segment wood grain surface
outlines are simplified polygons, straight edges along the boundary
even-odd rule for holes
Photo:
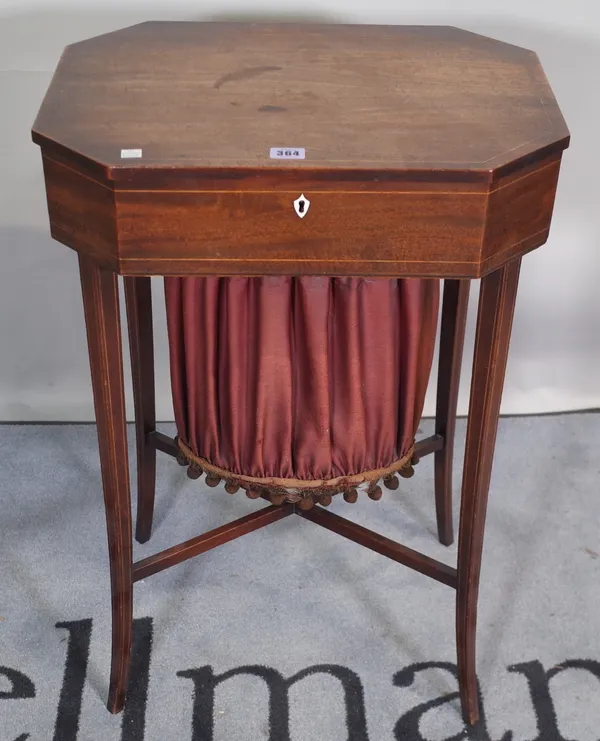
[[[548,237],[562,152],[569,142],[569,132],[534,52],[454,28],[437,27],[238,23],[160,22],[142,24],[72,45],[65,50],[34,125],[32,138],[42,146],[52,236],[122,275],[263,275],[267,274],[480,277],[542,245]],[[303,148],[305,159],[285,160],[270,158],[271,147]],[[303,193],[311,205],[300,220],[292,204]],[[140,158],[123,159],[121,150],[139,150]]]
[[[34,127],[34,139],[44,147],[57,145],[104,164],[108,178],[121,179],[136,170],[181,168],[322,169],[448,170],[489,180],[490,172],[536,154],[562,150],[568,144],[568,131],[535,53],[452,27],[180,22],[150,22],[71,45],[65,50]],[[271,147],[305,148],[306,160],[290,162],[270,159]],[[121,149],[142,149],[141,160],[121,160]]]
[[[436,402],[435,431],[444,441],[443,447],[435,452],[434,465],[434,474],[438,538],[442,544],[449,546],[453,543],[453,497],[452,493],[454,441],[458,398],[470,286],[470,280],[451,280],[445,279],[444,286],[441,319]]]
[[[132,529],[122,350],[117,276],[112,272],[100,268],[88,257],[80,256],[79,263],[90,364],[106,515],[111,584],[112,614],[112,649],[111,674],[107,705],[110,712],[117,713],[123,708],[128,678],[132,638],[133,596]]]
[[[496,436],[517,291],[521,260],[513,261],[482,279],[480,288],[462,484],[457,571],[456,631],[459,681],[463,714],[468,723],[475,724],[479,718],[479,706],[476,670],[476,641],[477,605],[486,514]]]
[[[524,172],[503,177],[497,184],[464,189],[458,184],[442,184],[426,190],[421,182],[396,184],[395,189],[321,189],[316,185],[302,190],[310,203],[306,217],[299,219],[292,205],[300,190],[214,190],[125,190],[103,183],[61,161],[43,157],[52,237],[94,258],[99,264],[125,275],[261,275],[265,274],[419,276],[477,278],[543,244],[548,238],[560,164],[559,155],[554,155],[535,166],[529,165]]]

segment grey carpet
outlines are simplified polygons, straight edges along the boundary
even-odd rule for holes
[[[136,635],[130,701],[125,715],[111,716],[104,708],[109,672],[109,589],[103,512],[94,426],[0,426],[0,741],[163,741],[178,740],[363,741],[468,739],[460,718],[454,673],[453,591],[295,516],[145,580],[135,590]],[[478,665],[485,719],[470,737],[498,741],[594,741],[600,737],[600,414],[569,415],[501,420],[489,511],[481,586]],[[135,548],[140,558],[251,511],[262,504],[190,481],[173,460],[160,454],[155,530],[150,543]],[[423,459],[414,478],[376,504],[365,497],[355,506],[336,501],[333,510],[452,564],[457,553],[436,543],[431,459]],[[464,423],[459,423],[457,461],[461,460]]]

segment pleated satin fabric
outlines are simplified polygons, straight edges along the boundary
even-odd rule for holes
[[[210,278],[168,277],[165,282],[172,387],[178,436],[196,455],[235,474],[265,478],[330,479],[389,466],[411,449],[421,415],[433,356],[439,300],[438,280],[305,277]]]

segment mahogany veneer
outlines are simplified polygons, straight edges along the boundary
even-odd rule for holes
[[[477,598],[488,489],[521,257],[547,240],[562,154],[570,136],[535,53],[455,28],[333,25],[150,22],[71,45],[64,52],[32,131],[42,150],[52,236],[79,253],[107,516],[113,603],[113,646],[109,709],[117,713],[124,705],[130,653],[133,582],[295,512],[456,589],[459,685],[464,716],[472,724],[478,719],[475,643]],[[124,274],[135,397],[138,465],[138,516],[136,536],[143,543],[151,534],[157,449],[176,456],[175,443],[156,431],[150,281],[152,275],[269,275],[433,276],[445,279],[435,435],[417,444],[417,456],[435,453],[435,484],[439,539],[447,545],[453,541],[451,472],[457,397],[470,278],[481,278],[463,482],[457,569],[447,566],[319,508],[304,512],[291,505],[273,506],[133,564],[117,274]],[[271,148],[305,149],[305,159],[271,159]],[[302,193],[311,205],[301,219],[292,205]]]

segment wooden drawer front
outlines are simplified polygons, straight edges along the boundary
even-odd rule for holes
[[[294,262],[294,273],[327,273],[334,269],[340,274],[357,269],[357,263],[372,274],[397,274],[401,264],[412,265],[415,271],[432,274],[449,261],[464,263],[467,275],[479,258],[483,236],[486,195],[481,193],[387,192],[381,193],[308,191],[304,194],[311,203],[303,219],[296,214],[293,204],[300,192],[221,192],[121,191],[116,194],[119,237],[119,255],[128,272],[143,272],[144,261],[159,258],[164,261],[166,273],[184,272],[185,266],[200,272],[205,262],[207,272],[216,270],[224,274],[239,272],[281,272],[283,264]]]

